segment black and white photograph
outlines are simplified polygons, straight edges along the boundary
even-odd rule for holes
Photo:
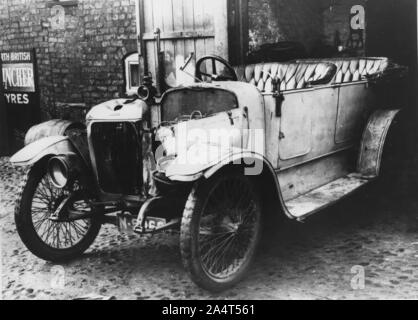
[[[168,319],[227,316],[241,318],[258,316],[257,301],[332,300],[342,301],[418,300],[418,2],[412,0],[0,0],[0,300],[124,300],[163,303],[154,312]],[[207,301],[204,308],[193,306],[193,301]]]

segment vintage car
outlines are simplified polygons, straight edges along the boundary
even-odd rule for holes
[[[254,256],[268,214],[283,215],[291,219],[302,221],[379,178],[387,136],[401,108],[386,98],[390,86],[384,85],[406,72],[385,58],[351,58],[323,60],[306,60],[233,67],[220,57],[206,56],[197,61],[193,84],[168,90],[157,102],[150,79],[146,78],[135,99],[116,99],[96,106],[87,114],[86,125],[57,120],[39,125],[29,131],[26,138],[26,147],[10,159],[14,165],[28,167],[16,205],[15,217],[17,230],[23,242],[32,253],[45,260],[59,262],[79,257],[94,241],[103,223],[114,223],[124,232],[131,231],[143,235],[172,230],[179,231],[181,254],[186,269],[195,283],[211,292],[228,289],[242,279]]]

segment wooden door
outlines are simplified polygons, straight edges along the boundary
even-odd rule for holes
[[[159,73],[166,87],[173,87],[194,82],[194,78],[179,70],[190,53],[194,53],[194,60],[186,70],[190,74],[194,74],[195,61],[204,55],[217,54],[227,58],[227,29],[225,25],[227,20],[227,0],[139,0],[139,43],[140,55],[143,59],[142,64],[144,69],[151,73],[155,80]],[[160,46],[160,56],[157,51]],[[158,35],[155,30],[160,31]],[[156,41],[158,36],[160,41]]]

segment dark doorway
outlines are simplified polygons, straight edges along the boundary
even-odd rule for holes
[[[390,58],[395,62],[409,67],[409,76],[406,85],[407,89],[406,94],[398,98],[406,98],[408,104],[414,108],[418,100],[416,90],[418,83],[418,71],[417,64],[418,60],[417,51],[417,0],[369,0],[367,4],[366,19],[367,19],[366,52],[367,56],[385,56]]]
[[[248,20],[248,0],[229,0],[228,3],[228,27],[229,49],[229,62],[233,65],[240,65],[246,63],[246,60],[249,47]]]
[[[415,68],[417,60],[417,4],[416,0],[369,0],[367,3],[367,55],[372,56],[388,56],[398,63]]]
[[[417,64],[418,60],[417,49],[417,0],[368,0],[366,18],[367,19],[366,52],[368,56],[386,56],[390,58],[395,62],[409,67],[409,75],[407,81],[401,82],[398,81],[398,85],[401,90],[397,91],[392,87],[386,91],[399,92],[395,98],[392,106],[396,108],[402,105],[407,105],[406,114],[408,121],[404,123],[404,140],[407,144],[404,148],[404,157],[407,163],[412,166],[409,172],[413,173],[416,169],[415,159],[418,159],[417,149],[418,133],[418,110],[417,106],[418,98],[417,92],[418,80],[418,72]]]

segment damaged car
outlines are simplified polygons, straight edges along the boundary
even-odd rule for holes
[[[23,242],[33,254],[44,260],[58,262],[80,257],[94,242],[103,224],[110,223],[119,227],[121,231],[144,235],[174,230],[178,232],[183,263],[192,280],[203,289],[216,292],[228,289],[243,279],[254,257],[269,215],[283,216],[298,221],[303,221],[375,181],[381,176],[385,149],[392,128],[402,107],[383,97],[394,88],[391,84],[401,80],[406,71],[385,58],[354,58],[306,60],[278,63],[264,63],[234,67],[219,56],[205,56],[197,61],[193,84],[168,90],[158,98],[151,79],[147,78],[135,99],[116,99],[96,106],[88,113],[85,125],[61,120],[46,122],[31,129],[26,136],[26,147],[11,158],[13,165],[27,168],[16,204],[15,217],[17,230]]]

